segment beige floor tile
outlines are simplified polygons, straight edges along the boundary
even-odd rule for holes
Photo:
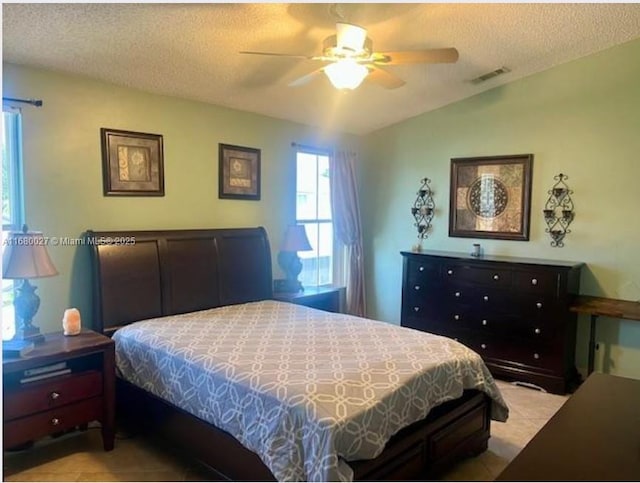
[[[214,471],[206,469],[206,468],[200,465],[195,465],[188,468],[185,475],[185,481],[226,481],[221,478]]]
[[[4,477],[4,481],[13,482],[58,482],[69,481],[71,482],[76,481],[80,474],[75,472],[67,473],[56,473],[36,472],[32,472],[27,474],[21,473],[14,475]]]
[[[517,417],[532,419],[548,419],[556,413],[568,399],[568,396],[545,393],[533,389],[523,388],[517,388],[503,391],[503,396],[508,405]]]
[[[490,474],[486,467],[478,457],[473,457],[459,463],[442,477],[442,480],[447,481],[488,481],[492,479]]]
[[[493,449],[490,444],[489,449],[476,458],[484,465],[488,472],[490,480],[494,480],[504,469],[508,465],[512,458],[508,458],[497,453]],[[519,447],[515,453],[516,454],[521,450]]]
[[[185,472],[163,471],[150,471],[146,472],[140,471],[125,471],[121,472],[82,472],[75,481],[140,481],[159,482],[180,481],[184,481]]]

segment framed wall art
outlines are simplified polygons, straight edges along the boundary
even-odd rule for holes
[[[449,236],[458,237],[515,240],[525,241],[529,238],[531,190],[533,155],[529,154],[464,158],[455,158],[451,160],[451,172]]]
[[[260,173],[261,151],[258,149],[224,144],[219,144],[219,198],[233,199],[256,200],[260,200]]]
[[[164,196],[163,139],[161,135],[101,128],[101,135],[103,170],[103,187],[105,196]]]

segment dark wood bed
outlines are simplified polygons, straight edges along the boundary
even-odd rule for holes
[[[272,298],[272,272],[270,247],[265,229],[255,228],[148,231],[87,231],[84,236],[92,254],[94,301],[94,330],[110,335],[121,326],[141,320],[228,305]],[[434,408],[426,418],[402,430],[390,440],[382,454],[375,459],[350,462],[357,480],[402,480],[435,478],[459,459],[486,451],[490,428],[490,400],[484,393],[466,390],[461,398]],[[268,481],[275,478],[257,455],[244,447],[232,436],[210,424],[118,378],[117,391],[117,419],[123,423],[134,423],[163,437],[230,480]]]

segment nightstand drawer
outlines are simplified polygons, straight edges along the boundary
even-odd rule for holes
[[[8,448],[32,440],[39,438],[52,433],[69,429],[92,420],[98,420],[102,419],[103,403],[102,397],[97,397],[83,401],[54,409],[4,423],[3,440],[3,447]]]
[[[47,380],[25,384],[4,395],[4,421],[10,420],[65,405],[83,399],[99,396],[102,392],[102,374],[98,371],[88,371],[81,373],[58,377]]]

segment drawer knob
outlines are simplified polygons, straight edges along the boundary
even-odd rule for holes
[[[533,355],[536,360],[540,358],[540,355],[538,353],[534,353],[534,355]]]
[[[537,302],[536,305],[537,308],[540,309],[542,308],[543,304],[541,302]]]
[[[461,295],[461,293],[459,292],[455,292],[455,297],[460,297]]]
[[[454,319],[457,320],[461,319],[460,318],[460,317],[457,313],[455,316],[454,314]]]
[[[52,400],[56,400],[60,397],[60,393],[53,391],[50,395],[50,399]]]
[[[416,306],[415,308],[414,306],[414,310],[415,312],[419,312],[420,308]]]
[[[51,423],[54,427],[55,426],[59,425],[61,421],[57,418],[53,418],[51,419]]]
[[[487,345],[486,347],[486,344],[482,343],[484,344],[481,344],[481,348],[484,349],[486,349]]]
[[[424,270],[424,267],[422,266],[420,266],[418,270],[421,272],[425,271]]]
[[[499,281],[499,275],[497,274],[496,273],[493,277],[493,279],[497,281],[498,279]]]
[[[534,277],[531,281],[532,286],[533,285],[537,285],[538,284],[538,280],[535,278]]]
[[[417,292],[418,291],[420,290],[420,285],[415,285],[414,288]]]
[[[482,325],[485,326],[486,326],[488,322],[486,321],[488,320],[484,319],[482,321]]]
[[[486,294],[483,298],[484,301],[489,301],[489,298]]]
[[[449,269],[447,272],[448,275],[453,275],[453,270]]]
[[[542,331],[538,328],[534,328],[536,329],[534,330],[535,334],[540,334],[541,332]]]

